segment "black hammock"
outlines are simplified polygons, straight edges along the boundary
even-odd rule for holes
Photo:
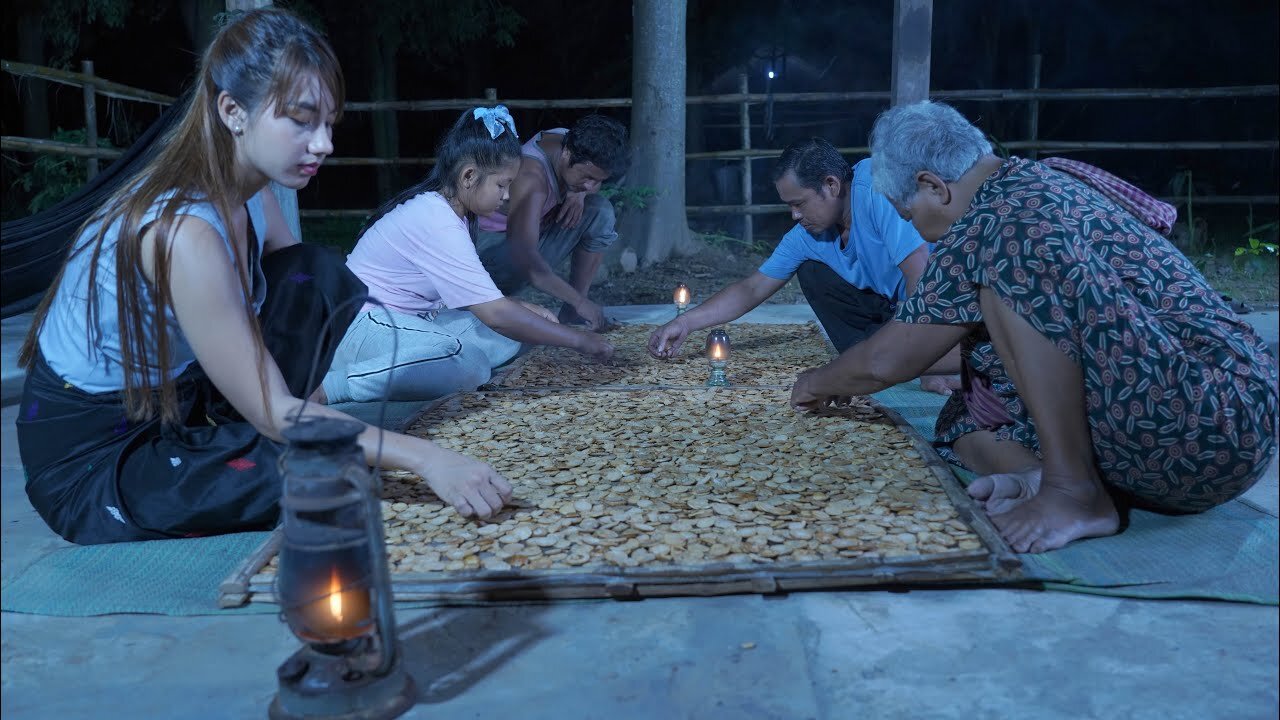
[[[156,152],[159,142],[180,119],[189,101],[189,91],[163,111],[160,117],[118,158],[72,195],[52,207],[31,216],[0,224],[0,317],[7,318],[33,309],[40,301],[45,291],[52,283],[78,230],[112,193],[137,173]]]

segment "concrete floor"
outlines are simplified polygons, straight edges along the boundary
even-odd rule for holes
[[[1276,608],[1216,602],[1144,601],[1025,590],[948,590],[815,592],[786,595],[611,601],[400,611],[398,617],[407,665],[421,692],[407,718],[690,719],[923,718],[1276,718],[1280,702],[1278,684],[1280,621]],[[275,615],[176,617],[137,615],[65,618],[3,613],[0,710],[6,720],[17,718],[261,718],[275,690],[275,668],[300,645]],[[0,490],[4,581],[63,543],[46,528],[26,501],[13,426],[17,408],[10,404],[2,413],[3,460]],[[1277,500],[1276,465],[1249,496],[1274,510]],[[808,308],[770,310],[752,320],[794,321]],[[642,320],[667,310],[635,310],[622,319]]]

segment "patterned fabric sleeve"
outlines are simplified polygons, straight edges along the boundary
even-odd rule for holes
[[[991,230],[992,223],[989,217],[981,216],[966,226],[953,226],[951,233],[936,244],[914,294],[899,306],[895,319],[907,323],[971,324],[983,322],[978,296],[979,288],[971,264],[978,253],[983,235]]]

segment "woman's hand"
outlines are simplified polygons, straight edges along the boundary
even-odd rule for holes
[[[925,375],[920,378],[919,383],[922,390],[935,393],[946,396],[950,396],[956,391],[961,389],[961,381],[959,375]]]
[[[584,212],[585,198],[586,192],[572,192],[566,194],[565,198],[560,207],[556,220],[562,227],[569,229],[574,228],[580,221]]]
[[[436,495],[451,505],[464,517],[487,518],[497,513],[511,497],[512,489],[509,483],[488,464],[453,451],[441,449],[431,457],[430,462],[417,471]]]
[[[615,351],[614,345],[600,335],[593,332],[582,332],[579,345],[576,349],[581,353],[601,362],[606,362],[611,359]]]

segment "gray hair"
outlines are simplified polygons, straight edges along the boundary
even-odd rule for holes
[[[898,204],[906,204],[917,191],[916,174],[921,171],[931,171],[948,183],[957,180],[982,158],[992,152],[992,146],[982,132],[951,107],[945,104],[926,100],[892,108],[882,113],[875,122],[870,138],[872,161],[873,188]]]

